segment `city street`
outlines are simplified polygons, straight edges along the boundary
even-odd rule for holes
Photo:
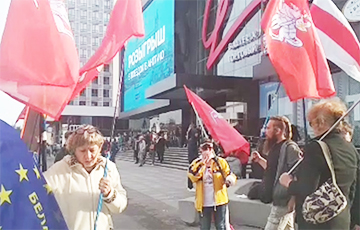
[[[118,159],[117,164],[121,177],[122,183],[128,193],[128,207],[124,213],[113,216],[115,229],[137,229],[141,230],[160,229],[199,229],[194,227],[190,227],[186,225],[178,218],[177,211],[177,203],[179,199],[185,198],[194,194],[186,190],[186,172],[184,171],[146,165],[139,167],[132,162],[121,161]]]

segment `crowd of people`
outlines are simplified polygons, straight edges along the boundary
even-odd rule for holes
[[[264,230],[295,229],[295,222],[299,229],[360,229],[360,201],[359,154],[351,142],[352,128],[344,119],[324,137],[323,136],[346,111],[345,105],[336,99],[319,102],[311,108],[307,115],[308,121],[316,137],[301,148],[296,144],[299,138],[293,139],[294,131],[289,119],[283,116],[271,117],[266,127],[265,137],[260,148],[252,153],[250,158],[238,153],[234,154],[224,153],[214,140],[202,138],[198,128],[192,123],[186,133],[189,162],[188,180],[188,189],[195,192],[195,208],[199,214],[201,230],[209,230],[214,216],[216,230],[230,229],[228,204],[229,200],[227,192],[228,187],[234,185],[237,179],[242,178],[243,171],[237,172],[231,164],[240,166],[250,161],[253,174],[262,179],[250,188],[248,198],[271,204],[271,210]],[[44,175],[56,198],[66,221],[70,229],[91,228],[94,224],[94,210],[101,192],[104,197],[104,206],[99,216],[99,229],[112,229],[111,213],[121,213],[127,205],[126,191],[122,187],[118,170],[113,162],[108,163],[109,177],[103,177],[106,160],[102,153],[110,152],[114,156],[122,147],[122,140],[113,140],[112,149],[98,129],[90,125],[83,125],[74,132],[66,134],[66,143],[56,157],[55,164],[46,171]],[[160,164],[164,159],[164,153],[168,142],[163,132],[155,133],[146,132],[135,136],[131,144],[134,154],[135,163],[143,167],[149,155],[153,166],[156,156]],[[299,160],[302,160],[298,167],[290,173],[288,173]],[[232,162],[231,158],[237,158],[236,163]]]
[[[300,139],[298,133],[288,119],[284,116],[271,117],[266,127],[265,136],[258,151],[253,152],[250,159],[252,171],[250,175],[263,179],[253,184],[249,191],[248,199],[257,199],[264,203],[271,203],[271,210],[264,230],[294,230],[296,222],[298,229],[351,229],[360,230],[360,159],[359,154],[351,142],[352,134],[352,129],[348,122],[343,120],[325,136],[323,136],[346,112],[346,106],[338,99],[324,100],[316,104],[308,112],[307,119],[316,137],[301,149],[296,142]],[[211,216],[215,216],[215,226],[217,230],[229,229],[227,206],[229,199],[227,195],[227,187],[233,184],[235,176],[226,156],[218,155],[213,141],[206,141],[200,146],[196,144],[200,137],[193,124],[188,130],[189,142],[188,147],[190,164],[188,173],[190,190],[195,184],[196,196],[195,208],[199,212],[200,224],[200,230],[210,230]],[[300,159],[301,163],[293,171],[292,169]],[[240,158],[237,164],[241,164]]]

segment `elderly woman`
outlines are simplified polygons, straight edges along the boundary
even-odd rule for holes
[[[357,152],[354,146],[343,138],[343,126],[342,122],[334,130],[323,139],[329,148],[335,170],[337,182],[341,190],[348,200],[348,204],[345,210],[329,221],[321,224],[314,225],[305,221],[302,214],[302,206],[306,197],[315,191],[325,182],[330,179],[331,174],[320,146],[315,141],[308,144],[305,148],[303,161],[295,174],[296,180],[289,174],[283,174],[280,179],[280,183],[288,188],[288,194],[296,196],[296,216],[299,229],[350,229],[350,209],[353,202],[357,177],[358,159]],[[317,137],[314,139],[319,139],[346,111],[345,105],[340,101],[336,99],[322,101],[316,104],[311,108],[308,114],[308,120],[312,128],[314,133]],[[359,209],[359,204],[354,204]]]
[[[101,151],[104,139],[99,130],[90,125],[86,125],[79,128],[69,137],[66,148],[70,154],[66,156],[60,161],[55,164],[44,173],[45,178],[56,198],[68,227],[73,230],[82,229],[93,229],[96,216],[96,212],[100,193],[102,193],[104,198],[103,206],[98,218],[97,229],[102,230],[108,230],[113,228],[111,213],[121,213],[125,208],[127,204],[126,192],[121,184],[119,174],[115,164],[101,156]],[[103,177],[106,163],[107,161],[108,173],[106,178]]]

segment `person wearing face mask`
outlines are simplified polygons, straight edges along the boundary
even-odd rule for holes
[[[80,229],[93,229],[96,216],[99,197],[100,193],[103,193],[104,201],[102,209],[98,217],[97,230],[108,230],[113,228],[111,213],[120,213],[127,207],[127,199],[126,192],[121,184],[119,173],[114,163],[101,156],[101,151],[104,140],[103,136],[98,129],[90,125],[85,125],[80,127],[69,137],[66,147],[69,154],[49,168],[44,174],[44,176],[49,186],[48,192],[53,192],[69,229],[75,230]],[[103,177],[106,163],[108,170],[107,177]]]
[[[213,214],[215,218],[215,226],[217,230],[226,230],[226,221],[227,205],[229,201],[227,191],[227,187],[235,184],[236,180],[236,176],[230,172],[230,168],[225,159],[216,156],[213,147],[213,143],[207,139],[200,147],[201,156],[193,161],[189,167],[188,176],[191,181],[196,184],[195,207],[200,216],[200,230],[210,230],[211,226],[211,222]]]

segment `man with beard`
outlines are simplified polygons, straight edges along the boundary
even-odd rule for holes
[[[294,203],[292,198],[287,193],[286,188],[279,184],[279,176],[284,172],[287,172],[299,159],[301,151],[295,142],[291,141],[292,133],[290,121],[284,116],[270,117],[266,130],[266,138],[264,146],[265,151],[268,151],[268,156],[266,161],[257,151],[253,152],[252,161],[261,165],[265,170],[260,193],[260,200],[265,203],[272,203],[271,211],[266,225],[264,230],[290,229],[294,229]]]

